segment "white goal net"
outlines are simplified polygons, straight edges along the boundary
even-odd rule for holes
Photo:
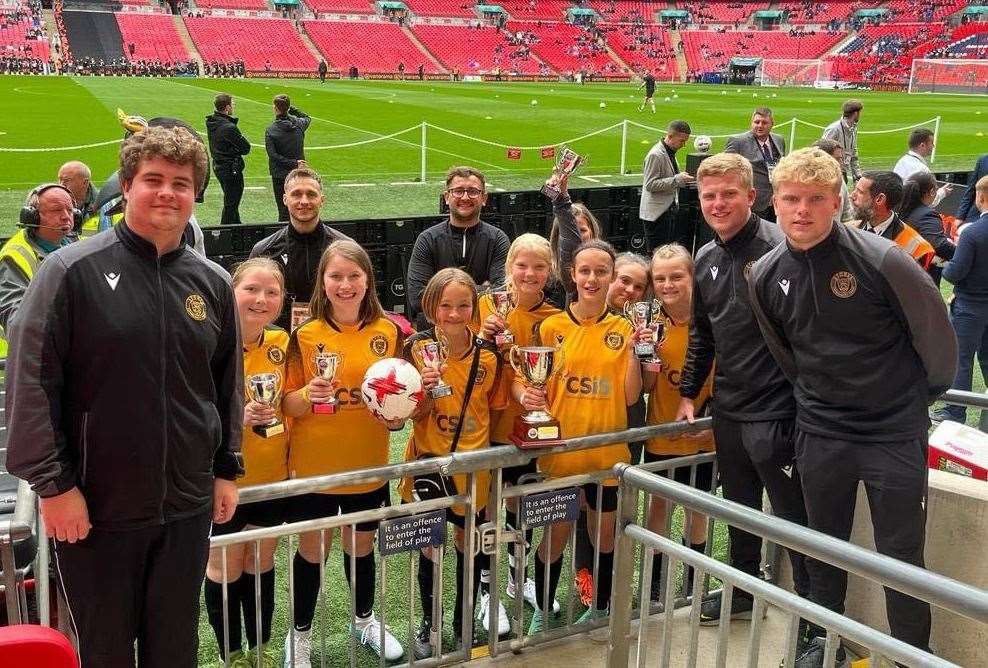
[[[762,59],[755,72],[755,84],[763,86],[813,86],[816,81],[827,80],[831,63],[820,60],[778,59]]]
[[[937,59],[915,59],[912,64],[909,82],[909,93],[945,93],[981,95],[988,94],[988,60],[956,59],[945,60]]]

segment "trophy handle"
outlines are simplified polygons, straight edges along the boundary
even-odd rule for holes
[[[555,348],[559,362],[555,367],[547,379],[547,381],[554,376],[563,374],[565,370],[565,365],[566,357],[562,346],[558,344]]]
[[[272,372],[276,378],[276,390],[272,402],[272,407],[278,406],[282,397],[282,391],[284,386],[283,377],[280,370],[276,369]]]
[[[520,366],[516,361],[517,357],[521,351],[520,347],[516,345],[512,345],[508,352],[508,360],[516,375],[520,377],[524,380],[525,376]]]

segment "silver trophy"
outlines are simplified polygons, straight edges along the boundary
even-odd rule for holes
[[[496,290],[491,293],[491,297],[495,313],[505,321],[516,306],[513,294],[508,290]],[[495,343],[499,346],[504,346],[514,343],[514,337],[511,331],[506,327],[503,331],[499,333],[495,336]]]
[[[634,351],[645,371],[658,372],[662,370],[662,362],[655,354],[655,346],[665,340],[665,315],[662,309],[662,303],[657,298],[650,301],[626,302],[623,308],[624,315],[632,324],[636,332],[644,329],[650,332],[649,341],[640,341],[635,344]]]
[[[279,373],[262,373],[252,375],[247,378],[247,387],[251,398],[258,403],[273,407],[278,402],[281,386],[281,379]],[[285,425],[276,417],[266,424],[256,425],[252,427],[253,432],[264,438],[270,437],[284,433]]]
[[[576,153],[567,147],[563,146],[560,152],[559,158],[550,177],[540,191],[554,202],[560,198],[561,192],[558,186],[559,182],[564,175],[570,175],[587,162],[587,158]]]
[[[439,370],[449,357],[449,340],[438,326],[435,330],[436,340],[422,340],[416,343],[415,350],[424,366]],[[446,383],[440,378],[437,386],[429,390],[429,396],[434,400],[452,395],[453,391],[452,387]]]
[[[523,347],[513,346],[509,352],[509,360],[517,375],[527,384],[535,388],[544,389],[554,375],[562,373],[564,369],[564,359],[561,347]],[[540,448],[558,444],[560,437],[559,421],[545,410],[535,410],[518,416],[515,421],[514,430],[510,438],[520,448]]]
[[[320,351],[315,354],[314,361],[317,376],[331,383],[338,372],[341,363],[342,355],[336,352],[326,352]],[[338,407],[338,401],[331,395],[328,400],[318,402],[312,401],[312,413],[317,414],[330,415],[335,413]]]

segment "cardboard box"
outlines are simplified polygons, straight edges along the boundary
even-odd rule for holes
[[[929,440],[928,467],[981,480],[988,480],[988,435],[978,430],[953,421],[943,421],[932,433]]]

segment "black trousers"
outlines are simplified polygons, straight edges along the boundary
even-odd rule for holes
[[[272,176],[272,180],[274,197],[278,212],[278,222],[285,222],[289,221],[289,216],[288,209],[284,202],[284,196],[285,178]]]
[[[924,568],[927,481],[926,444],[924,440],[876,443],[847,441],[796,431],[796,462],[801,474],[810,528],[847,541],[851,533],[859,481],[864,483],[873,523],[877,552]],[[921,648],[928,648],[931,624],[930,606],[926,603],[886,587],[886,607],[892,637]],[[843,614],[848,575],[843,570],[815,561],[811,573],[811,601]]]
[[[70,609],[70,619],[79,640],[80,660],[83,668],[129,668],[135,665],[135,639],[137,643],[137,661],[141,668],[193,668],[197,665],[199,600],[207,559],[211,512],[150,528],[122,531],[92,530],[85,540],[72,544],[56,541],[54,552],[59,584]]]
[[[640,248],[636,248],[632,243],[632,249],[636,252],[643,254],[646,258],[650,258],[653,251],[661,245],[675,241],[675,223],[678,211],[678,205],[673,204],[654,221],[640,219],[644,245]]]
[[[807,521],[799,473],[794,461],[794,420],[742,422],[729,419],[714,413],[713,425],[718,467],[724,498],[758,510],[762,510],[763,492],[767,492],[774,515],[805,526]],[[761,538],[732,526],[729,530],[731,565],[750,575],[758,576],[761,558]],[[795,591],[806,598],[810,591],[810,581],[807,571],[806,559],[802,554],[789,550]]]
[[[223,207],[220,224],[241,224],[239,209],[244,189],[244,179],[242,170],[236,169],[222,169],[218,168],[214,170],[223,191],[224,196]]]

